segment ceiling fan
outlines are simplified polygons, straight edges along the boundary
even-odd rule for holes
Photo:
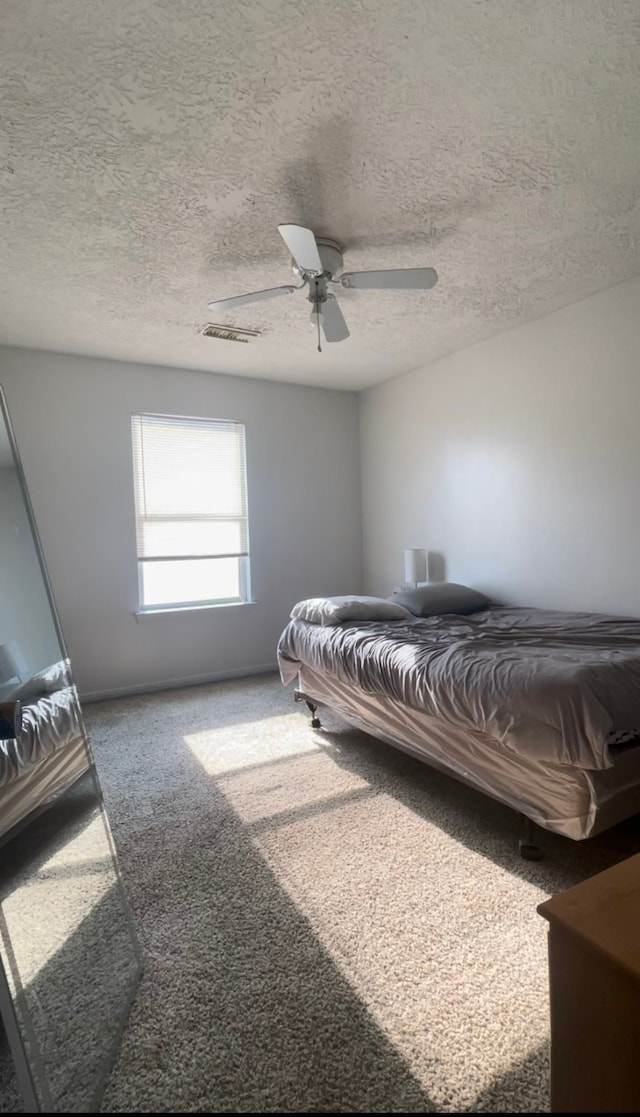
[[[312,304],[311,319],[316,323],[318,332],[318,350],[321,351],[320,326],[327,342],[339,342],[349,337],[349,330],[335,295],[329,289],[329,283],[348,289],[364,289],[429,290],[437,281],[437,272],[431,268],[414,268],[366,271],[343,273],[343,249],[336,241],[325,237],[316,237],[311,229],[295,224],[279,224],[278,229],[292,258],[293,271],[303,281],[299,286],[286,285],[245,294],[208,303],[210,311],[226,311],[249,303],[292,293],[308,285],[307,299]]]

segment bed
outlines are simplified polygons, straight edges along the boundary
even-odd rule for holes
[[[92,763],[83,729],[77,693],[71,675],[69,660],[64,659],[33,676],[12,691],[8,705],[20,703],[19,732],[0,740],[0,841],[4,841],[21,825],[50,803],[88,771]]]
[[[327,706],[347,721],[496,798],[541,827],[576,840],[585,839],[640,811],[640,619],[495,605],[484,598],[482,604],[455,612],[406,610],[393,617],[358,607],[345,609],[331,604],[383,599],[331,598],[298,603],[278,643],[278,664],[284,685],[296,681],[298,695],[312,707]]]

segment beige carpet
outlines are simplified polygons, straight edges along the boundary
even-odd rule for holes
[[[640,850],[640,828],[635,821],[583,844],[543,834],[546,861],[528,864],[517,857],[517,820],[507,809],[327,715],[322,732],[310,729],[307,713],[273,675],[90,705],[85,711],[122,867],[146,958],[146,970],[104,1102],[104,1111],[431,1111],[522,1112],[548,1109],[548,1018],[546,925],[535,909],[544,898]]]

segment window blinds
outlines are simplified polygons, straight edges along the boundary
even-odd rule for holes
[[[145,415],[132,416],[135,497],[138,559],[143,562],[179,559],[242,557],[248,554],[244,426],[237,422]]]

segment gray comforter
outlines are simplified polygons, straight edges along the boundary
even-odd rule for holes
[[[12,697],[22,700],[22,731],[19,738],[0,741],[0,788],[12,782],[53,753],[84,738],[77,692],[71,678],[69,660],[63,660],[34,676],[15,691]]]
[[[334,676],[371,694],[386,694],[415,709],[462,728],[485,733],[521,755],[589,769],[603,769],[613,765],[608,742],[612,733],[640,731],[640,619],[506,607],[492,607],[470,616],[445,615],[406,622],[352,622],[325,627],[298,620],[289,622],[278,643],[278,659],[283,683],[291,682],[301,664]]]

